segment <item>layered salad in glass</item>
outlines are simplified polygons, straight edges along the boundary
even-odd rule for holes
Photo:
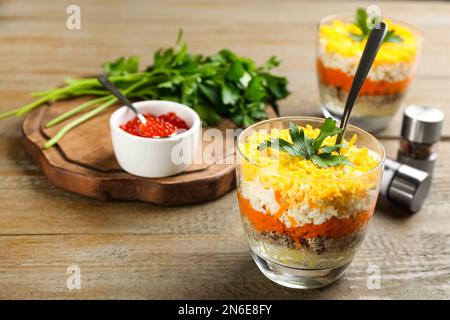
[[[357,248],[363,239],[376,202],[381,175],[384,152],[380,143],[370,135],[354,127],[348,129],[342,142],[336,146],[335,142],[340,130],[332,119],[307,118],[293,117],[265,121],[246,129],[239,138],[240,163],[238,167],[238,199],[244,230],[253,255],[279,265],[297,269],[331,269],[348,264],[352,259]]]
[[[404,23],[388,19],[384,19],[388,26],[388,32],[364,84],[352,113],[352,123],[368,131],[377,131],[383,129],[390,121],[400,107],[413,78],[422,40],[420,32],[414,28]],[[325,115],[340,118],[361,56],[370,30],[366,23],[370,20],[364,10],[359,9],[355,17],[348,15],[337,15],[328,17],[320,21],[318,35],[317,68],[322,109]]]

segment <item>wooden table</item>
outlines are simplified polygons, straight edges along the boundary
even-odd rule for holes
[[[278,299],[327,298],[342,299],[450,298],[450,166],[446,158],[450,155],[450,70],[448,66],[450,53],[450,3],[428,2],[381,2],[381,8],[386,15],[407,21],[423,29],[426,41],[416,79],[407,99],[409,103],[427,104],[441,107],[448,116],[431,193],[422,210],[414,215],[408,215],[386,203],[380,203],[365,242],[344,277],[331,287],[320,290],[302,291],[283,288],[267,280],[258,270],[251,258],[243,237],[234,191],[214,202],[189,207],[167,208],[141,203],[101,202],[64,192],[52,186],[26,156],[21,145],[20,119],[8,119],[0,124],[0,298],[139,298],[257,298]],[[291,97],[282,103],[282,113],[286,115],[318,114],[318,95],[314,63],[316,24],[319,18],[332,13],[354,10],[361,3],[334,1],[173,1],[104,1],[5,1],[0,1],[0,90],[1,112],[30,101],[30,92],[58,85],[64,77],[97,73],[101,63],[123,55],[141,55],[143,64],[151,63],[153,51],[162,46],[171,46],[174,42],[178,28],[182,27],[192,52],[211,53],[226,47],[262,62],[274,53],[284,61],[278,70],[290,79]],[[397,153],[400,113],[390,127],[379,135],[392,157]],[[80,5],[82,14],[81,30],[66,29],[66,7],[75,2]],[[72,265],[80,266],[81,273],[81,289],[68,290],[66,269]],[[366,285],[374,264],[381,272],[381,289],[370,291]]]

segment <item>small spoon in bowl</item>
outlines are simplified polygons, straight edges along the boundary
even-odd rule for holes
[[[101,75],[97,77],[97,78],[101,85],[118,99],[122,103],[132,110],[134,112],[141,123],[141,126],[145,126],[148,122],[145,116],[138,111],[133,105],[131,101],[124,95],[120,91],[113,83],[109,81],[105,75]],[[172,134],[165,136],[151,136],[151,138],[164,138],[171,137],[177,134],[179,130],[175,130]],[[140,131],[143,132],[142,127]]]
[[[351,112],[365,80],[382,43],[386,35],[387,29],[386,23],[380,22],[378,27],[374,27],[369,35],[352,83],[350,91],[346,101],[345,107],[340,125],[342,132],[336,137],[336,144],[341,144],[343,136],[350,117]]]
[[[136,115],[142,124],[147,124],[147,120],[144,115],[143,115],[134,107],[132,103],[126,96],[122,94],[118,88],[111,82],[108,79],[105,75],[102,75],[97,78],[101,85],[117,98],[119,101],[131,109]]]

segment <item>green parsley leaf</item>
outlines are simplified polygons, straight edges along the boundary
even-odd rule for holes
[[[175,44],[177,46],[181,43],[183,36],[183,30],[181,29],[179,29],[177,37]]]
[[[275,56],[271,56],[260,68],[260,70],[267,71],[268,71],[275,67],[279,66],[280,62],[280,60]]]
[[[208,102],[213,104],[214,105],[220,105],[221,103],[221,90],[214,86],[206,83],[200,83],[199,86],[200,92],[207,98]]]
[[[228,85],[227,83],[223,82],[222,85],[222,92],[221,90],[223,104],[228,105],[233,105],[240,99],[240,95],[238,91],[233,87]]]
[[[276,149],[284,151],[293,156],[298,156],[302,157],[302,152],[300,146],[295,144],[292,144],[287,141],[283,139],[275,138],[273,138],[269,140],[264,142],[259,146],[259,150],[264,150],[264,149],[269,147],[273,149]]]
[[[334,166],[343,165],[347,165],[354,166],[348,159],[347,157],[340,155],[333,155],[325,153],[323,154],[317,155],[313,155],[311,158],[312,162],[322,168],[326,168]]]
[[[134,56],[133,56],[126,59],[123,57],[118,58],[116,61],[112,62],[103,63],[102,68],[106,75],[111,76],[119,76],[137,72],[139,65],[139,58]]]
[[[289,128],[289,133],[292,143],[283,139],[277,138],[272,138],[269,140],[263,142],[258,146],[258,150],[263,150],[267,148],[271,148],[286,152],[292,156],[299,157],[305,160],[310,160],[319,167],[324,168],[341,165],[353,165],[346,156],[331,153],[336,152],[345,145],[341,144],[321,146],[326,138],[339,134],[343,130],[336,126],[336,121],[331,118],[327,118],[321,126],[319,135],[314,139],[306,137],[303,129],[299,130],[298,126],[294,123],[290,123]]]
[[[339,149],[347,146],[344,144],[338,144],[334,145],[323,146],[319,149],[324,153],[330,153],[339,151]]]
[[[252,102],[255,102],[263,100],[266,94],[266,92],[262,84],[261,79],[259,76],[254,76],[250,82],[249,82],[248,86],[245,91],[244,96],[246,99]]]
[[[367,36],[363,34],[356,34],[350,33],[350,37],[354,40],[360,42],[362,42]]]
[[[385,42],[397,43],[401,43],[403,40],[403,38],[398,35],[395,34],[395,30],[389,30],[386,34],[384,41]]]
[[[231,65],[226,75],[227,79],[238,82],[244,75],[245,71],[243,67],[241,62],[239,60],[235,60]]]
[[[302,129],[302,135],[300,132],[298,127],[295,123],[291,122],[289,125],[289,133],[292,140],[292,143],[298,143],[301,141],[299,140],[304,140],[304,133]]]
[[[246,105],[246,109],[248,110],[248,114],[249,114],[251,118],[258,120],[262,120],[267,118],[266,109],[266,107],[264,103],[262,102],[254,102]]]
[[[368,17],[367,11],[363,8],[358,8],[355,14],[354,25],[358,27],[361,31],[361,34],[356,34],[350,33],[350,37],[357,41],[361,42],[368,37],[371,31],[368,25],[369,15]],[[399,43],[403,41],[403,40],[399,35],[395,34],[395,30],[393,29],[388,31],[383,41],[384,42]],[[379,15],[372,17],[371,25],[376,25],[380,19]]]
[[[358,8],[355,15],[355,24],[361,31],[363,35],[367,36],[370,32],[370,30],[368,26],[367,25],[367,21],[368,17],[367,12],[364,8]]]
[[[314,148],[314,154],[317,153],[321,146],[324,140],[328,137],[336,135],[342,132],[342,129],[336,126],[336,122],[334,119],[330,118],[326,118],[326,119],[320,128],[320,132],[316,139],[315,138],[313,146]]]
[[[250,82],[252,78],[251,76],[248,72],[244,72],[243,76],[239,79],[239,83],[243,89],[247,88],[247,87]]]
[[[201,104],[196,104],[193,108],[199,115],[205,125],[212,125],[216,124],[220,122],[222,118],[214,109],[207,105]]]

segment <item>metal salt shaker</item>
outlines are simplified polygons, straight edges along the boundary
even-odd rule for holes
[[[392,202],[402,206],[415,213],[420,209],[428,194],[431,186],[431,179],[437,157],[434,146],[441,136],[442,126],[444,116],[441,110],[436,108],[419,106],[410,106],[405,109],[402,126],[400,148],[398,154],[398,161],[386,159],[384,173],[379,192]]]
[[[404,112],[401,135],[400,147],[398,153],[397,160],[402,163],[407,164],[413,167],[428,172],[432,177],[437,157],[436,150],[436,142],[440,141],[444,117],[443,112],[437,108],[413,105],[406,108]]]
[[[385,161],[385,166],[380,188],[380,193],[392,202],[406,208],[412,212],[417,212],[421,207],[429,192],[431,184],[431,176],[426,172],[387,158]]]

